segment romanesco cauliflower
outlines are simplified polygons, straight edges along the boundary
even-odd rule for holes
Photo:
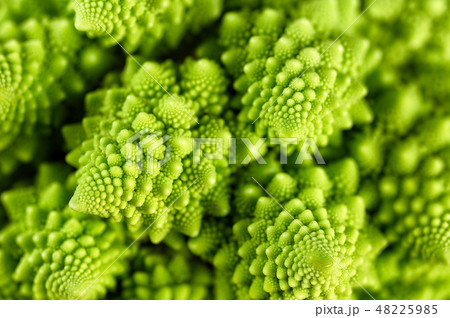
[[[356,36],[345,36],[332,46],[333,41],[324,34],[326,30],[320,29],[320,25],[306,18],[302,18],[292,21],[288,20],[281,10],[266,9],[260,13],[238,12],[230,12],[225,15],[220,30],[220,42],[225,50],[221,58],[228,71],[235,78],[234,87],[241,95],[242,108],[238,116],[239,120],[253,124],[259,136],[294,137],[302,141],[307,138],[312,138],[324,145],[333,131],[351,128],[353,122],[350,111],[353,106],[362,110],[366,108],[362,99],[368,91],[361,81],[369,54],[370,41]]]
[[[18,299],[95,299],[104,297],[108,289],[116,287],[115,277],[124,270],[124,258],[115,263],[106,274],[100,275],[120,254],[126,248],[124,232],[120,225],[111,223],[72,211],[67,205],[71,190],[70,179],[67,186],[52,177],[62,172],[59,167],[43,166],[34,187],[21,187],[4,192],[1,197],[11,222],[0,233],[0,266],[2,273],[0,297],[3,298]]]
[[[79,184],[69,204],[74,210],[110,218],[116,221],[126,220],[131,224],[154,224],[148,229],[153,243],[160,242],[172,229],[190,236],[196,236],[200,229],[203,214],[224,216],[229,212],[227,164],[201,157],[199,164],[193,162],[194,138],[222,138],[226,140],[231,137],[223,119],[217,117],[226,103],[226,81],[220,68],[213,62],[206,60],[187,60],[179,69],[170,61],[160,64],[149,62],[143,64],[143,68],[132,73],[129,69],[124,73],[125,87],[98,91],[88,96],[87,107],[92,116],[84,118],[82,125],[67,127],[66,133],[70,143],[76,144],[72,137],[85,134],[85,138],[77,138],[80,143],[67,157],[68,162],[78,168],[77,175]],[[203,145],[202,154],[215,153],[214,145]],[[77,134],[72,133],[77,129],[82,131]],[[157,84],[152,78],[156,79],[161,85]],[[171,92],[168,96],[165,89]]]
[[[449,299],[450,126],[449,107],[450,33],[449,0],[151,0],[3,0],[0,9],[0,299]]]

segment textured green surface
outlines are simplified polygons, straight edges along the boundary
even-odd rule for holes
[[[354,119],[349,111],[353,106],[363,111],[366,107],[362,101],[368,90],[361,81],[370,62],[369,41],[358,36],[346,35],[330,47],[334,38],[328,35],[326,30],[319,29],[314,20],[303,18],[292,21],[286,18],[282,11],[267,9],[259,13],[239,12],[230,12],[225,15],[221,24],[219,42],[225,51],[220,58],[230,74],[235,78],[234,87],[240,94],[243,107],[238,116],[261,136],[294,137],[302,141],[306,138],[313,138],[320,144],[327,144],[329,136],[336,130],[348,129],[352,127]]]
[[[170,61],[160,64],[149,62],[143,64],[144,69],[126,72],[124,87],[94,92],[87,96],[87,108],[93,115],[84,119],[82,125],[65,127],[65,133],[68,145],[81,143],[67,155],[67,161],[77,168],[78,186],[69,204],[74,210],[120,221],[124,219],[132,225],[152,225],[149,230],[153,243],[159,243],[172,229],[190,236],[196,236],[200,228],[203,214],[223,216],[229,212],[228,199],[228,169],[225,163],[202,158],[199,164],[193,163],[194,138],[229,138],[230,134],[223,119],[218,117],[227,101],[225,93],[226,81],[223,73],[215,63],[204,59],[196,61],[189,59],[178,68]],[[204,145],[201,149],[203,156],[215,152],[214,145]],[[170,96],[148,76],[147,72],[169,91]],[[131,60],[129,67],[135,67]]]
[[[224,295],[221,290],[216,290],[218,297],[248,299],[344,299],[351,295],[353,287],[358,288],[352,277],[362,284],[369,286],[376,281],[376,275],[372,263],[386,243],[377,231],[367,224],[363,198],[354,195],[359,181],[357,166],[351,159],[345,159],[329,165],[326,169],[319,167],[302,167],[297,174],[291,176],[281,171],[271,171],[268,175],[256,168],[257,175],[264,175],[272,180],[261,184],[270,194],[265,193],[254,181],[243,179],[235,197],[235,203],[237,214],[233,227],[233,235],[215,255],[214,262],[219,271],[219,275],[230,275],[228,280],[233,286],[228,289],[235,291],[235,295]]]
[[[116,262],[103,276],[102,272],[126,249],[124,229],[118,224],[113,224],[75,212],[66,206],[71,190],[70,185],[62,185],[57,178],[61,176],[60,167],[42,166],[39,172],[36,187],[18,188],[3,192],[1,199],[11,221],[0,233],[0,249],[1,287],[0,297],[8,299],[96,299],[105,296],[107,290],[116,286],[115,277],[123,271],[125,257]]]
[[[450,0],[151,0],[3,0],[0,9],[0,299],[448,299],[450,295],[450,79]],[[314,162],[312,154],[319,151],[325,162]],[[215,138],[195,146],[197,139]]]

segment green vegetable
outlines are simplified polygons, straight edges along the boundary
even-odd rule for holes
[[[191,1],[175,0],[154,1],[136,0],[129,1],[125,0],[73,0],[76,14],[75,25],[78,30],[85,32],[91,37],[100,37],[105,45],[116,45],[118,40],[128,51],[132,52],[138,49],[146,55],[155,55],[155,51],[161,51],[162,47],[175,48],[188,33],[197,33],[217,19],[222,11],[222,0],[195,0]]]
[[[119,299],[134,299],[143,300],[147,299],[170,300],[198,300],[209,299],[212,282],[212,273],[209,267],[195,260],[185,251],[179,251],[172,253],[165,250],[154,247],[139,249],[133,257],[129,271],[125,273],[119,283],[123,289],[116,297]]]
[[[332,164],[325,169],[318,167],[302,167],[294,177],[280,171],[270,173],[271,181],[262,185],[244,179],[241,188],[236,194],[236,210],[241,217],[236,217],[233,227],[233,236],[215,256],[214,264],[222,274],[228,273],[230,282],[234,285],[235,297],[243,299],[327,299],[346,298],[350,296],[353,288],[359,288],[357,282],[367,286],[373,284],[376,279],[372,263],[385,244],[379,234],[367,224],[363,199],[354,195],[358,185],[358,170],[353,160],[347,159]]]
[[[380,205],[377,211],[376,220],[386,227],[387,238],[398,245],[400,253],[427,260],[449,262],[448,238],[450,233],[447,227],[450,220],[450,197],[448,192],[450,185],[449,173],[450,157],[450,117],[443,118],[431,118],[418,127],[416,131],[405,139],[396,143],[388,156],[385,170],[378,182]]]
[[[425,263],[421,260],[413,259],[402,260],[395,253],[391,252],[383,255],[377,260],[376,267],[380,276],[381,286],[375,295],[377,298],[384,299],[448,299],[449,295],[448,285],[450,282],[450,278],[447,264],[435,264]]]
[[[199,163],[195,163],[193,158],[194,138],[222,138],[227,142],[230,134],[223,120],[215,116],[219,114],[227,101],[225,93],[226,83],[223,73],[215,63],[204,59],[196,61],[188,59],[179,69],[170,61],[160,64],[149,62],[143,64],[143,69],[130,70],[131,64],[124,74],[124,87],[98,91],[88,95],[87,107],[93,116],[84,118],[82,125],[65,127],[69,144],[76,144],[73,138],[85,134],[84,141],[67,156],[68,162],[78,168],[78,186],[69,204],[76,211],[97,215],[119,221],[123,219],[134,225],[143,223],[150,226],[149,231],[152,242],[159,243],[172,229],[190,236],[196,236],[200,229],[203,214],[223,216],[229,212],[228,201],[228,169],[224,163],[202,157]],[[205,145],[200,149],[203,154],[215,154],[215,145]],[[162,86],[157,85],[150,76],[156,79]],[[169,96],[161,86],[170,91]],[[73,130],[82,130],[77,135]]]
[[[322,145],[327,144],[328,138],[334,131],[351,128],[354,120],[350,114],[351,107],[359,107],[360,111],[366,111],[363,99],[367,92],[366,88],[360,80],[363,76],[368,61],[370,42],[356,36],[345,36],[331,46],[333,39],[326,35],[326,30],[319,29],[316,23],[305,18],[289,21],[281,11],[266,9],[260,13],[230,12],[225,15],[220,30],[220,42],[225,50],[221,58],[227,69],[234,78],[234,87],[240,94],[243,107],[239,114],[239,119],[250,124],[259,136],[288,137],[298,138],[301,142],[307,138],[312,138]]]
[[[71,20],[64,18],[29,19],[19,24],[11,20],[0,20],[1,34],[0,39],[0,132],[2,136],[0,143],[0,175],[7,175],[12,173],[21,162],[31,162],[41,146],[40,138],[49,135],[50,127],[58,125],[65,108],[61,104],[69,99],[75,99],[83,94],[95,79],[101,76],[111,65],[112,56],[83,39],[73,26]],[[87,51],[81,52],[82,48]]]
[[[71,189],[53,179],[51,174],[60,172],[59,167],[42,167],[38,180],[39,187],[22,187],[4,192],[1,198],[11,221],[0,233],[0,250],[1,286],[0,297],[11,299],[95,299],[104,297],[108,289],[115,288],[115,277],[124,271],[125,258],[118,260],[105,274],[101,275],[122,252],[125,248],[125,238],[123,230],[119,225],[113,224],[72,211],[66,205]]]
[[[450,0],[112,0],[0,0],[0,299],[348,299],[448,299],[450,295],[450,77]]]
[[[40,17],[44,15],[57,16],[63,16],[69,14],[69,4],[71,0],[48,0],[44,2],[38,2],[31,0],[6,0],[1,3],[7,9],[6,12],[10,19],[13,19],[16,21],[22,21],[30,18],[31,17]]]

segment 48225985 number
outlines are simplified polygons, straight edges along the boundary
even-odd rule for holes
[[[383,305],[378,305],[375,311],[376,311],[380,314],[391,315],[424,315],[422,314],[429,315],[436,315],[438,312],[437,305],[387,305],[381,306]]]

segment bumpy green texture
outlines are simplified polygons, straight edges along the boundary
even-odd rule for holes
[[[373,116],[372,121],[368,124],[363,125],[344,133],[334,135],[332,140],[327,148],[320,149],[323,156],[329,159],[333,159],[345,157],[349,155],[356,161],[361,174],[364,178],[363,183],[366,183],[367,179],[373,180],[377,180],[387,161],[387,157],[394,144],[409,135],[414,128],[425,118],[428,118],[437,112],[441,112],[437,106],[425,101],[423,95],[415,83],[405,86],[398,83],[383,89],[373,96],[368,98],[368,102],[372,110]],[[371,201],[376,201],[376,190],[370,190]],[[372,203],[366,202],[370,206]],[[444,105],[442,109],[447,108]]]
[[[222,14],[222,0],[156,0],[152,1],[140,0],[73,0],[76,13],[75,25],[78,30],[86,32],[91,37],[100,37],[105,45],[115,45],[119,43],[130,52],[140,49],[141,53],[155,55],[155,51],[161,51],[162,47],[175,48],[188,33],[197,33],[217,19]]]
[[[91,116],[84,118],[82,125],[73,125],[66,127],[64,133],[68,138],[68,144],[78,145],[67,157],[68,162],[78,168],[77,174],[79,184],[70,202],[70,206],[75,210],[119,221],[124,220],[133,225],[140,224],[152,225],[149,230],[150,236],[154,243],[160,242],[172,229],[190,236],[196,236],[199,232],[203,214],[223,216],[229,212],[228,196],[229,170],[225,161],[208,159],[223,148],[216,145],[195,143],[193,138],[220,138],[226,143],[231,136],[223,119],[217,118],[228,99],[225,94],[226,82],[223,72],[215,63],[204,59],[196,61],[188,59],[179,67],[170,61],[161,64],[146,62],[140,70],[131,60],[124,74],[124,87],[98,91],[87,96],[87,109]],[[228,147],[223,147],[226,156]]]
[[[421,90],[430,98],[435,98],[440,101],[448,99],[450,89],[450,82],[447,76],[450,66],[450,20],[447,13],[450,6],[449,0],[401,0],[397,1],[385,0],[378,0],[367,12],[362,19],[362,23],[357,26],[362,34],[368,37],[375,46],[379,46],[383,52],[383,61],[382,66],[375,74],[377,78],[376,85],[383,85],[390,86],[395,79],[399,79],[404,82],[409,82],[413,79],[419,81]],[[369,6],[373,1],[366,0],[364,5]]]
[[[376,220],[384,226],[389,240],[398,244],[399,253],[407,254],[413,258],[419,258],[431,261],[437,261],[450,262],[449,245],[450,233],[448,229],[450,218],[450,198],[449,194],[450,184],[449,168],[450,164],[450,117],[430,118],[419,126],[417,130],[404,139],[395,143],[389,155],[378,184],[380,200],[380,205],[377,211]]]
[[[276,299],[450,299],[450,36],[449,0],[1,0],[0,5],[0,299]]]
[[[115,277],[123,272],[126,257],[119,260],[105,273],[100,275],[125,249],[124,235],[120,225],[109,223],[101,219],[74,212],[66,206],[71,193],[71,186],[63,186],[58,179],[64,170],[57,166],[42,166],[35,186],[17,188],[2,193],[1,200],[7,211],[10,222],[0,233],[0,299],[95,299],[104,297],[108,289],[114,288],[116,284]]]
[[[200,300],[209,299],[211,294],[212,280],[212,273],[211,268],[195,259],[186,251],[171,251],[167,248],[160,248],[154,246],[150,247],[140,247],[133,259],[130,265],[130,269],[119,282],[120,288],[120,294],[116,296],[118,299],[139,300]]]
[[[71,0],[48,0],[44,1],[24,0],[4,0],[0,6],[1,9],[2,4],[6,10],[8,18],[13,19],[16,21],[22,21],[30,18],[31,17],[54,16],[63,16],[69,13],[69,5]]]
[[[369,42],[365,39],[346,34],[333,44],[333,38],[327,35],[327,30],[318,28],[318,24],[305,18],[289,21],[280,10],[266,9],[260,13],[238,12],[230,12],[224,16],[220,30],[220,43],[225,50],[221,58],[230,74],[235,78],[234,87],[240,94],[242,106],[238,119],[252,125],[258,136],[285,137],[295,137],[301,141],[312,137],[318,144],[327,145],[329,135],[335,131],[351,128],[354,120],[350,112],[353,107],[357,107],[359,112],[366,112],[364,116],[370,119],[371,115],[363,100],[367,90],[361,80],[372,56],[369,52]]]
[[[330,152],[337,157],[350,154],[358,164],[363,180],[358,193],[364,200],[368,211],[374,215],[372,223],[384,233],[390,248],[384,252],[376,264],[380,279],[377,285],[370,290],[376,298],[387,299],[447,299],[448,265],[449,235],[448,231],[449,213],[449,180],[448,171],[449,161],[450,121],[448,115],[448,103],[434,103],[426,97],[421,85],[412,80],[408,85],[401,85],[397,78],[394,85],[388,88],[383,87],[386,83],[378,82],[382,85],[375,89],[377,93],[370,97],[369,102],[374,111],[375,119],[372,124],[346,133]]]
[[[316,166],[298,168],[296,176],[264,168],[255,175],[255,180],[242,181],[236,193],[236,211],[238,215],[233,226],[233,240],[227,243],[215,256],[214,265],[219,269],[219,276],[229,274],[228,280],[235,286],[224,288],[235,292],[235,297],[245,299],[333,299],[350,297],[354,288],[359,288],[355,280],[366,286],[376,283],[376,277],[373,267],[374,260],[385,244],[384,238],[368,225],[362,198],[355,196],[359,180],[357,167],[353,160],[347,159],[329,165],[326,169]],[[220,290],[227,279],[218,279],[217,293],[225,298],[230,298]],[[267,179],[271,181],[262,183],[267,193],[255,182],[258,178]]]
[[[73,99],[82,95],[89,86],[90,80],[94,80],[103,73],[105,68],[110,67],[111,55],[86,42],[74,28],[70,19],[60,18],[28,19],[20,25],[11,20],[0,20],[0,133],[2,137],[0,143],[0,176],[12,173],[20,162],[31,162],[40,145],[40,137],[49,133],[50,128],[58,125],[63,111],[61,103],[69,99]]]
[[[366,32],[374,44],[383,46],[384,57],[384,63],[397,66],[406,64],[424,57],[416,56],[417,53],[425,53],[429,55],[444,53],[449,47],[445,40],[449,35],[445,33],[449,26],[448,17],[446,14],[449,6],[448,0],[427,0],[423,1],[417,0],[401,0],[397,1],[385,0],[377,0],[364,17],[364,23],[360,25],[362,32]],[[374,0],[364,0],[364,6],[369,6]],[[376,27],[369,27],[371,22]]]
[[[436,264],[424,263],[423,261],[415,259],[402,259],[394,252],[390,252],[382,255],[376,262],[376,266],[380,279],[380,287],[374,294],[377,299],[405,299],[412,300],[416,299],[421,300],[433,299],[438,300],[440,299],[445,300],[450,297],[450,293],[448,287],[450,283],[450,275],[447,264]]]
[[[333,34],[336,38],[339,34],[350,26],[358,16],[361,4],[359,0],[304,0],[300,1],[294,0],[281,0],[277,1],[265,0],[229,0],[224,4],[231,9],[247,8],[256,9],[260,7],[268,8],[272,8],[283,11],[286,15],[294,19],[306,17],[322,32],[328,34]]]

